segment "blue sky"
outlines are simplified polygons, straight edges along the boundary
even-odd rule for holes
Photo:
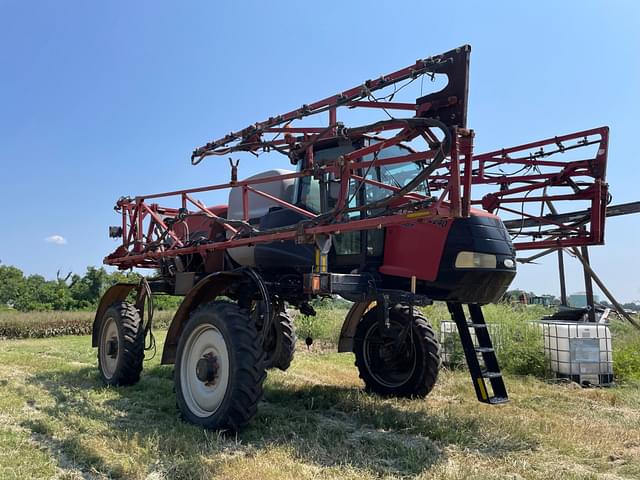
[[[220,182],[228,178],[226,159],[209,159],[196,168],[189,165],[191,149],[223,134],[409,64],[418,59],[468,43],[473,45],[468,125],[476,130],[476,152],[602,125],[611,126],[608,178],[616,204],[640,199],[637,146],[640,99],[640,2],[634,2],[413,2],[232,2],[225,7],[217,2],[113,2],[0,0],[0,200],[4,208],[0,261],[52,278],[57,270],[83,272],[87,265],[97,265],[117,244],[107,237],[107,226],[119,221],[112,208],[117,197]],[[640,238],[640,215],[610,219],[605,246],[591,248],[592,265],[622,301],[640,300],[640,255],[636,246]],[[539,264],[521,267],[514,285],[529,290],[559,294],[554,257]],[[569,260],[569,292],[582,290],[581,273],[575,260]],[[241,175],[285,164],[268,163],[241,166]],[[44,241],[52,235],[62,236],[66,241]]]

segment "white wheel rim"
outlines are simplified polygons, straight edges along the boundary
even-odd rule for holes
[[[104,322],[100,343],[100,361],[102,372],[107,379],[111,379],[117,367],[120,351],[120,340],[117,325],[115,319],[112,317],[108,317]],[[109,354],[109,344],[112,340],[116,342],[116,350],[115,354]]]
[[[216,327],[207,324],[197,326],[189,336],[183,350],[183,356],[181,360],[180,373],[181,390],[186,404],[191,413],[199,417],[209,417],[217,411],[225,397],[229,379],[229,355],[224,337]],[[218,367],[215,378],[212,382],[203,382],[196,375],[197,362],[207,355],[213,355],[216,359]]]

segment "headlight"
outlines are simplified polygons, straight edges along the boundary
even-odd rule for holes
[[[496,268],[497,264],[497,260],[495,255],[475,252],[466,252],[465,251],[458,253],[456,258],[455,265],[456,268]]]
[[[515,263],[512,259],[508,258],[504,260],[503,263],[506,268],[513,268],[515,267]]]

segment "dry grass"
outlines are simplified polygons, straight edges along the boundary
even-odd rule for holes
[[[640,478],[640,389],[636,386],[611,389],[585,390],[571,386],[548,384],[531,378],[507,376],[512,403],[497,407],[477,403],[465,371],[443,372],[437,386],[427,400],[382,399],[363,393],[351,355],[299,351],[290,371],[270,373],[259,414],[243,433],[229,436],[203,430],[178,420],[172,389],[172,366],[160,366],[157,357],[146,364],[141,383],[130,388],[105,388],[99,384],[94,354],[88,337],[62,337],[50,339],[0,340],[0,478],[277,478],[386,478],[409,477],[445,479],[488,478],[522,478],[543,479]]]
[[[95,315],[95,311],[63,311],[21,312],[13,310],[0,311],[0,338],[41,338],[65,335],[84,335],[90,333]],[[154,318],[154,324],[160,328],[167,328],[173,316],[174,311],[156,311]]]

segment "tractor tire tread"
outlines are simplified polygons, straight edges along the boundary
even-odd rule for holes
[[[115,319],[121,333],[122,343],[121,347],[122,357],[112,377],[108,379],[100,372],[104,382],[109,385],[116,386],[128,386],[136,384],[140,380],[140,376],[143,369],[144,353],[144,334],[143,323],[139,312],[133,304],[123,301],[112,303],[105,313],[105,317],[112,309],[118,313]]]
[[[381,384],[369,373],[361,351],[364,335],[363,331],[371,321],[377,321],[375,307],[365,314],[358,325],[355,336],[354,349],[356,356],[355,364],[359,371],[359,375],[365,384],[365,391],[384,396],[419,398],[427,396],[435,385],[442,364],[441,353],[441,348],[434,330],[429,324],[423,314],[415,310],[411,317],[411,308],[406,305],[398,304],[390,308],[390,315],[399,315],[412,322],[413,333],[418,340],[421,353],[417,370],[413,375],[411,381],[396,387],[389,387]]]
[[[180,366],[176,364],[174,379],[178,404],[183,420],[212,429],[237,431],[247,424],[256,413],[258,404],[263,397],[263,383],[266,377],[264,366],[264,354],[255,323],[250,317],[247,311],[234,303],[226,301],[211,301],[201,305],[193,311],[179,342],[177,355],[179,363],[186,338],[193,328],[203,322],[213,322],[215,326],[227,334],[226,342],[232,364],[226,397],[216,411],[209,417],[198,417],[190,412],[180,395]]]
[[[273,321],[277,322],[276,329],[279,335],[278,346],[272,358],[268,360],[268,368],[277,368],[285,372],[290,366],[294,357],[297,339],[295,329],[292,318],[285,312],[283,311],[276,314]]]

